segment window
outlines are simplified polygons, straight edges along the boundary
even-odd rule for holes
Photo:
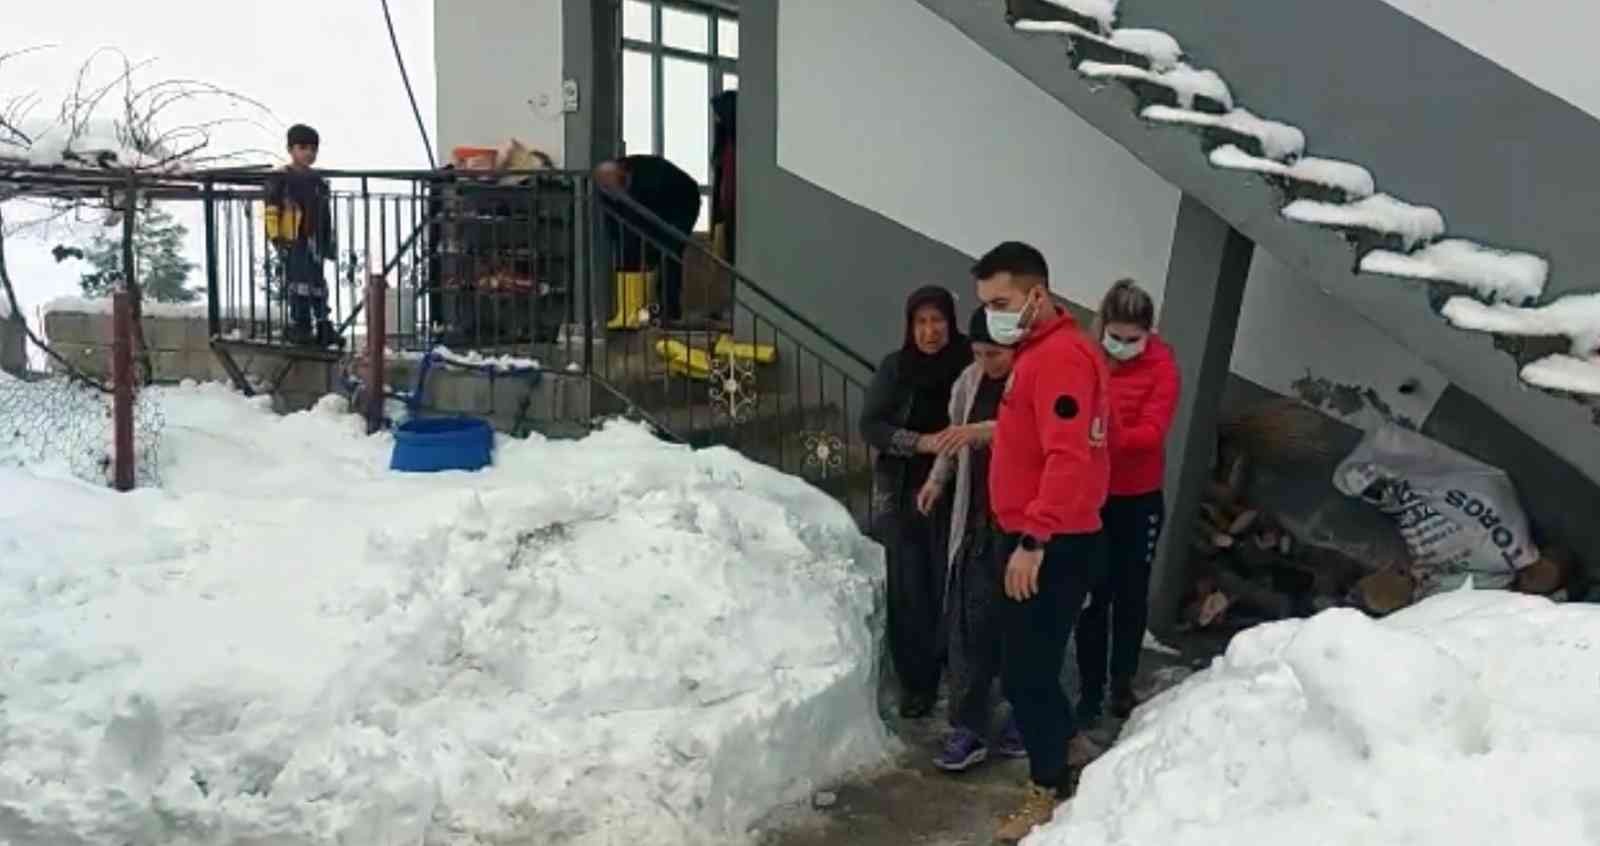
[[[704,200],[697,231],[705,231],[709,226],[712,132],[711,98],[723,91],[737,89],[738,21],[731,7],[713,0],[623,0],[621,11],[622,134],[626,154],[661,154],[699,181]]]

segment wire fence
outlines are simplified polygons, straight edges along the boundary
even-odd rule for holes
[[[113,431],[112,396],[64,376],[27,381],[0,372],[0,466],[61,468],[84,482],[107,486],[113,482]],[[158,395],[150,391],[140,391],[133,407],[136,485],[144,488],[160,484],[160,448],[166,420]]]

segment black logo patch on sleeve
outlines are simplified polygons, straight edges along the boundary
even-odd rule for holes
[[[1063,420],[1072,420],[1079,414],[1079,404],[1071,395],[1063,394],[1057,398],[1054,404],[1054,411],[1057,416]]]

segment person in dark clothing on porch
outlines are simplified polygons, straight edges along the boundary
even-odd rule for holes
[[[886,548],[888,563],[888,620],[890,653],[900,688],[899,710],[903,717],[918,719],[928,716],[936,705],[943,653],[939,636],[945,561],[936,521],[918,512],[917,496],[932,469],[936,454],[955,448],[960,432],[950,427],[949,404],[953,384],[971,361],[971,346],[957,328],[954,296],[942,287],[927,286],[914,291],[906,302],[903,346],[883,360],[868,389],[859,422],[863,437],[876,451],[871,533]]]
[[[1049,292],[1048,267],[1040,251],[1026,244],[1007,241],[984,255],[972,269],[994,341],[1017,346],[1017,355],[995,425],[989,479],[991,509],[1002,535],[1000,550],[1004,569],[1003,683],[1029,754],[1031,788],[1024,802],[996,834],[1001,841],[1016,842],[1050,818],[1059,801],[1072,793],[1076,773],[1100,751],[1074,727],[1073,710],[1060,681],[1067,643],[1091,585],[1097,584],[1107,563],[1100,515],[1108,491],[1108,368],[1103,356]]]
[[[989,335],[985,310],[979,307],[969,320],[968,333],[975,361],[961,374],[953,389],[949,409],[953,429],[961,430],[959,449],[940,454],[917,500],[920,513],[930,515],[948,492],[950,496],[948,568],[944,596],[944,623],[947,636],[950,733],[934,764],[942,770],[959,773],[987,759],[990,750],[986,741],[992,722],[990,691],[1000,672],[1002,654],[1001,617],[1005,600],[997,549],[998,537],[990,517],[988,490],[989,446],[1005,385],[1012,368],[1014,350],[996,343]],[[1027,756],[1014,718],[1008,718],[993,750],[1004,758]]]
[[[711,100],[714,123],[714,131],[712,155],[711,222],[713,243],[719,256],[730,264],[736,264],[737,200],[737,91],[724,91]]]
[[[594,171],[596,183],[611,191],[624,194],[659,219],[665,226],[621,204],[607,203],[607,209],[623,227],[608,219],[614,238],[620,238],[617,271],[635,272],[648,270],[658,272],[659,298],[664,318],[671,320],[682,320],[683,249],[698,219],[701,203],[700,187],[693,177],[663,157],[652,155],[634,155],[601,163]]]

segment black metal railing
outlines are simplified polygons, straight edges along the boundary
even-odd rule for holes
[[[365,339],[364,296],[371,273],[387,280],[383,325],[389,349],[417,352],[448,346],[457,352],[534,358],[546,373],[587,381],[586,419],[626,415],[646,420],[667,437],[697,446],[725,446],[810,481],[839,498],[861,521],[871,519],[871,453],[855,426],[873,366],[791,305],[715,256],[704,238],[684,233],[625,196],[600,189],[586,173],[547,171],[488,174],[464,171],[319,171],[329,184],[335,242],[325,265],[328,316],[343,342],[343,352],[322,348],[325,359],[355,353]],[[128,193],[146,202],[195,202],[203,207],[208,323],[213,344],[256,346],[292,354],[288,303],[282,256],[266,239],[263,202],[269,171],[250,169],[178,174],[7,172],[8,180],[31,179],[30,190],[81,199]]]

